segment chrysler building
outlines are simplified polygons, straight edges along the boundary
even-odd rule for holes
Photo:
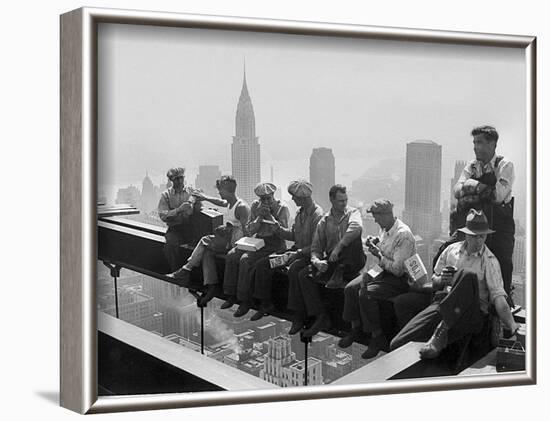
[[[244,72],[243,83],[237,107],[235,123],[236,131],[232,144],[231,150],[232,158],[232,173],[237,182],[237,195],[245,200],[250,204],[256,199],[254,192],[254,187],[259,183],[261,178],[260,167],[260,145],[256,136],[255,125],[255,118],[253,106],[248,91],[246,79],[246,69]]]

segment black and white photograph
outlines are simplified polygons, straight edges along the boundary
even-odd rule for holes
[[[177,27],[100,23],[97,30],[97,249],[98,396],[261,390],[375,384],[438,378],[457,379],[525,372],[529,305],[526,295],[533,287],[528,257],[532,247],[530,211],[531,160],[527,107],[528,68],[524,49],[495,46]]]
[[[544,2],[397,0],[382,2],[347,0],[228,0],[61,0],[54,2],[26,0],[5,3],[3,24],[2,111],[3,248],[2,419],[62,421],[93,415],[118,420],[329,420],[384,419],[465,421],[536,418],[546,410],[550,386],[549,341],[545,327],[550,321],[548,298],[549,201],[548,82],[550,28]]]

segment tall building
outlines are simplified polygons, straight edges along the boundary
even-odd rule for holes
[[[513,272],[518,274],[525,273],[526,264],[525,243],[525,236],[516,236],[515,239],[513,254]]]
[[[212,196],[217,196],[216,182],[221,176],[221,172],[218,165],[200,165],[199,168],[199,172],[196,177],[195,183],[195,187],[200,189],[206,194]]]
[[[314,148],[310,158],[310,182],[313,186],[313,198],[323,209],[326,212],[330,210],[331,206],[328,194],[330,189],[335,183],[335,159],[332,150],[333,149],[321,147],[322,148]]]
[[[148,213],[157,209],[160,197],[160,193],[159,188],[154,186],[152,181],[148,175],[147,173],[142,183],[142,187],[139,207],[142,212]]]
[[[462,172],[465,167],[468,161],[460,160],[455,161],[454,175],[452,179],[451,178],[450,195],[450,206],[452,210],[456,205],[457,203],[457,200],[454,195],[454,187],[458,181]]]
[[[264,358],[263,367],[258,374],[260,378],[281,387],[299,386],[304,385],[304,381],[305,361],[297,361],[295,353],[291,351],[291,338],[287,335],[282,335],[270,339],[267,343],[267,352]],[[322,363],[319,359],[312,357],[308,357],[308,385],[319,385],[323,383],[322,370]]]
[[[132,185],[128,186],[129,187],[119,189],[117,192],[117,196],[115,202],[117,204],[129,204],[133,206],[138,207],[141,199],[141,194],[138,188]]]
[[[233,140],[231,149],[232,153],[232,173],[237,181],[237,195],[250,203],[256,198],[253,191],[255,186],[261,181],[260,162],[260,146],[255,129],[255,117],[252,102],[248,91],[245,71],[244,75],[242,88],[237,107],[236,116],[236,132]]]
[[[267,352],[265,356],[263,369],[260,372],[260,378],[274,384],[283,387],[285,386],[284,369],[295,361],[295,355],[291,350],[291,339],[287,336],[279,336],[269,340],[268,345]]]
[[[146,330],[163,334],[163,313],[155,311],[154,298],[142,292],[140,286],[121,286],[117,287],[118,299],[119,318],[131,324]],[[116,313],[114,291],[107,297],[99,297],[99,302],[105,306],[99,310],[114,317]]]
[[[440,237],[441,233],[441,168],[442,146],[426,139],[407,143],[406,162],[406,174],[405,207],[403,214],[404,221],[408,224],[415,235],[420,235],[429,245],[435,239]]]

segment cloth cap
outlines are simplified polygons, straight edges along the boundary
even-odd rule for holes
[[[488,221],[483,211],[481,210],[470,209],[470,210],[466,218],[466,226],[457,230],[467,234],[471,235],[475,235],[490,234],[496,232],[490,229]]]
[[[313,188],[311,184],[304,180],[297,180],[291,182],[288,187],[288,192],[292,195],[298,197],[311,197]]]
[[[367,212],[370,213],[387,213],[392,212],[393,208],[393,203],[387,199],[377,199],[368,207]]]
[[[175,168],[170,168],[167,172],[167,178],[171,180],[176,177],[179,176],[184,176],[185,170],[184,168],[180,167],[173,167]]]
[[[277,188],[274,184],[265,182],[267,183],[259,183],[254,189],[254,193],[258,196],[263,196],[275,193],[277,189]]]

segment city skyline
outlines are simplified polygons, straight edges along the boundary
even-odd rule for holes
[[[100,29],[100,63],[99,186],[129,184],[142,177],[143,169],[149,169],[152,180],[162,183],[167,168],[175,164],[187,167],[189,180],[193,180],[199,165],[218,165],[223,173],[231,173],[231,135],[235,121],[235,102],[242,79],[242,59],[247,59],[247,85],[254,93],[254,107],[258,112],[255,123],[262,139],[262,174],[269,174],[270,165],[275,167],[275,184],[283,187],[292,178],[308,178],[308,156],[315,147],[330,147],[336,158],[336,182],[349,185],[380,160],[391,158],[408,142],[428,138],[443,145],[442,178],[451,178],[455,160],[470,160],[473,156],[469,132],[474,125],[494,124],[501,135],[497,152],[515,159],[517,176],[516,203],[525,203],[525,118],[523,84],[525,70],[521,55],[514,51],[477,47],[412,44],[405,50],[400,42],[357,40],[332,40],[325,46],[317,37],[294,37],[292,43],[283,35],[256,34],[252,37],[237,32],[207,31],[200,37],[192,29],[150,28],[137,30],[129,25],[102,25]],[[525,214],[524,206],[518,206],[518,215]],[[407,68],[405,79],[399,68]]]

